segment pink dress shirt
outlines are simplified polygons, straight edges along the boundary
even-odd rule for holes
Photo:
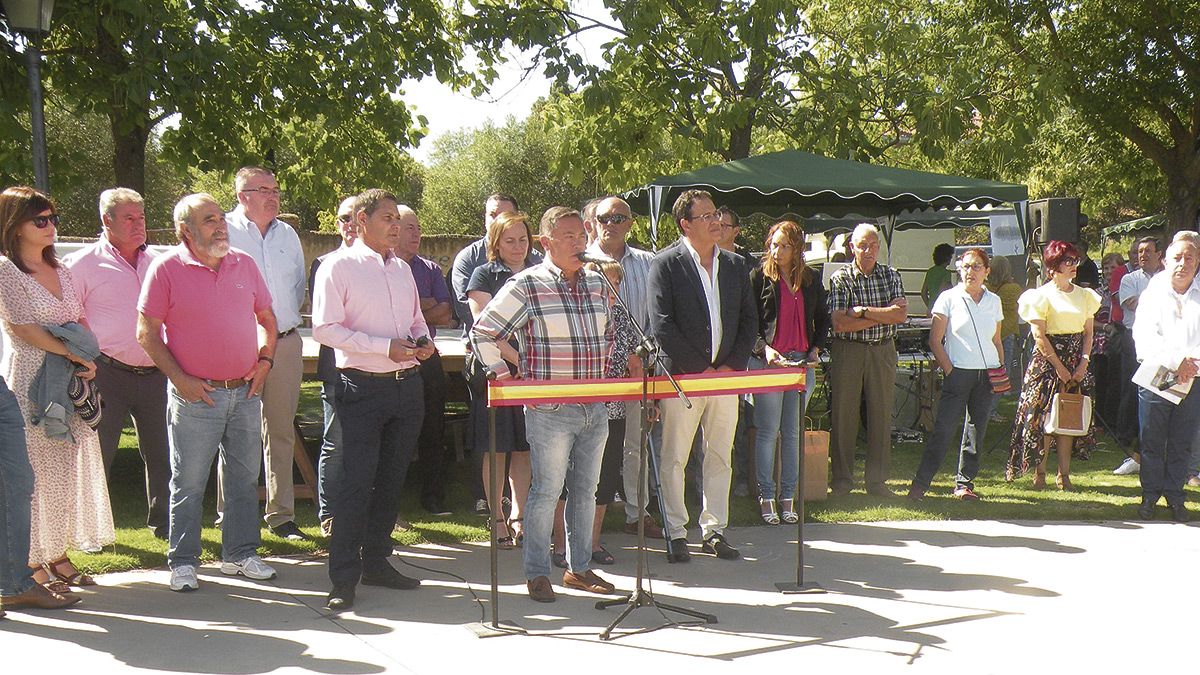
[[[145,249],[139,252],[135,270],[102,234],[97,242],[66,257],[63,262],[71,271],[75,289],[83,304],[86,318],[90,328],[97,337],[101,351],[111,358],[128,365],[139,367],[152,367],[154,363],[136,340],[138,313],[137,304],[141,286],[154,255]]]
[[[390,372],[419,365],[415,357],[399,362],[392,361],[388,356],[390,341],[395,338],[416,340],[430,333],[421,311],[415,280],[409,266],[389,251],[386,259],[359,239],[351,246],[326,259],[318,269],[315,281],[312,319],[314,340],[334,349],[336,366],[340,369],[350,368],[377,373]]]
[[[244,377],[257,362],[259,349],[257,313],[271,308],[272,302],[269,290],[253,259],[242,251],[232,248],[215,271],[198,261],[183,243],[155,258],[148,271],[138,302],[138,310],[148,317],[163,320],[167,348],[185,373],[202,379],[227,380]]]

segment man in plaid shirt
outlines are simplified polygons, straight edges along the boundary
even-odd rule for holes
[[[510,375],[496,344],[516,335],[520,349],[519,373],[523,379],[564,380],[603,378],[612,341],[608,317],[609,306],[601,275],[584,269],[577,255],[586,249],[587,237],[580,213],[566,207],[551,207],[541,218],[539,239],[548,256],[545,262],[515,275],[489,303],[472,328],[471,339],[475,355],[500,380]],[[568,570],[563,575],[563,586],[595,593],[612,593],[615,587],[590,569],[596,493],[602,456],[608,433],[608,417],[604,402],[584,404],[543,404],[526,406],[526,432],[531,450],[532,482],[525,513],[524,569],[530,598],[540,602],[554,602],[555,594],[548,577],[551,569],[550,542],[555,507],[565,484],[567,489],[566,522]]]
[[[866,393],[867,453],[865,472],[866,492],[873,496],[894,497],[895,493],[886,485],[890,455],[890,433],[897,362],[895,343],[896,325],[907,320],[907,303],[900,274],[894,269],[877,261],[879,250],[879,232],[873,225],[861,224],[854,229],[851,240],[854,262],[831,275],[828,301],[834,327],[830,351],[832,427],[831,434],[831,454],[832,492],[836,497],[848,494],[853,486],[853,464],[860,419],[860,403]]]

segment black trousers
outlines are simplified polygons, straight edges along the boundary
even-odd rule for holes
[[[444,438],[444,419],[446,400],[447,379],[439,353],[435,353],[421,364],[421,376],[423,381],[424,413],[420,435],[417,444],[417,474],[420,480],[422,503],[441,502],[445,499],[445,490],[447,466],[450,462]]]
[[[400,381],[343,370],[337,393],[337,409],[342,428],[342,479],[336,487],[332,506],[337,520],[330,543],[328,572],[334,587],[356,586],[364,570],[378,569],[392,553],[393,544],[391,536],[397,518],[402,487],[419,433],[424,412],[422,378],[418,371]]]
[[[101,447],[106,475],[111,474],[111,469],[127,419],[132,418],[138,441],[139,451],[145,466],[145,489],[147,501],[147,525],[164,538],[168,533],[171,470],[166,418],[167,392],[167,377],[157,370],[147,374],[136,374],[98,360],[95,382],[103,401],[103,412],[97,431]]]

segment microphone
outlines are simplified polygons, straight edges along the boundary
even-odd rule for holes
[[[587,251],[576,254],[576,258],[583,263],[595,263],[599,264],[618,263],[618,261],[610,257],[601,254],[586,252]]]

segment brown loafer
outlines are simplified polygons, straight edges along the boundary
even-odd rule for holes
[[[0,597],[0,607],[9,610],[24,608],[53,609],[63,608],[80,602],[81,598],[77,595],[70,593],[57,593],[40,584],[34,584],[30,589],[18,595]]]
[[[556,595],[547,576],[539,576],[527,582],[527,586],[529,597],[537,602],[548,603],[552,603],[556,601]]]
[[[645,522],[644,528],[646,538],[660,539],[664,538],[663,531],[649,514],[643,516]],[[638,531],[638,521],[626,522],[624,531],[628,534],[636,535]]]
[[[581,574],[577,574],[569,570],[564,572],[563,583],[565,587],[598,594],[613,594],[616,586],[604,580],[597,574],[593,570],[589,569]]]

